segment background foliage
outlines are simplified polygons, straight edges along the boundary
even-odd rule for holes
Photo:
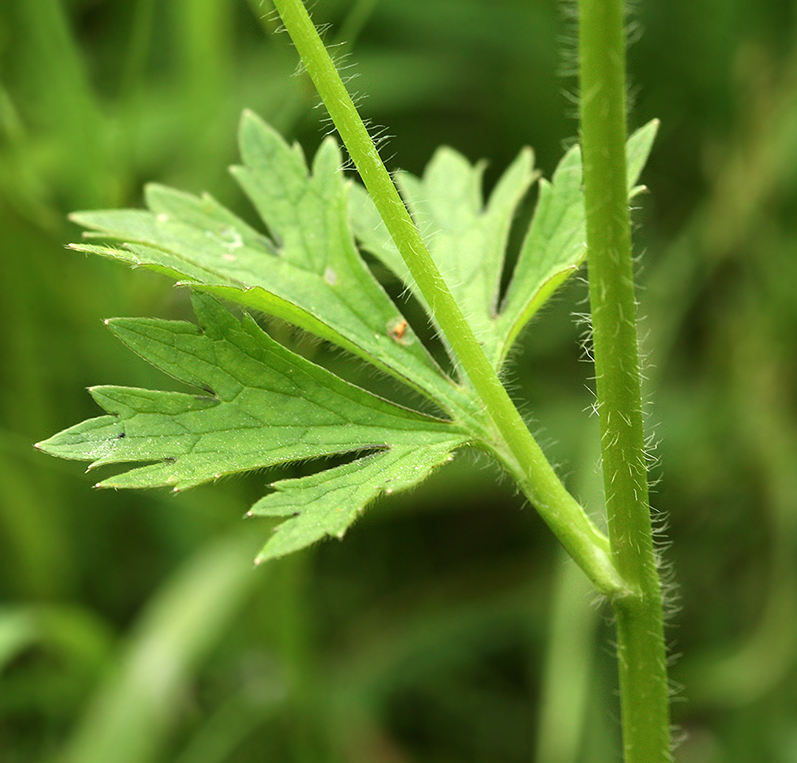
[[[483,462],[463,456],[410,496],[391,499],[370,510],[344,543],[330,542],[252,573],[250,561],[265,527],[239,518],[275,473],[231,480],[181,495],[93,491],[78,466],[38,455],[30,444],[97,412],[84,388],[92,384],[162,385],[164,379],[115,341],[100,320],[112,316],[190,317],[186,294],[158,277],[62,251],[80,233],[64,217],[75,209],[139,205],[143,181],[156,180],[193,192],[208,191],[252,219],[225,168],[236,160],[236,126],[242,108],[250,107],[313,153],[326,129],[284,35],[274,36],[259,4],[211,0],[9,0],[0,9],[0,385],[0,761],[7,763],[38,760],[220,762],[603,761],[615,758],[614,665],[604,644],[611,630],[541,522]],[[663,128],[643,179],[652,190],[636,213],[650,401],[662,481],[653,500],[666,515],[679,601],[670,632],[680,697],[674,715],[688,736],[678,755],[681,762],[797,761],[797,444],[796,357],[797,47],[794,4],[785,0],[647,1],[636,8],[641,35],[630,52],[635,98],[632,127],[659,116]],[[559,4],[546,0],[327,0],[314,8],[316,21],[331,23],[328,39],[348,40],[366,115],[389,127],[391,164],[418,173],[440,142],[489,162],[487,184],[528,143],[548,177],[576,131],[567,56],[574,38]],[[579,344],[585,286],[575,281],[530,329],[510,380],[577,494],[599,510],[589,375]],[[352,374],[350,360],[337,355],[331,361]],[[302,340],[275,325],[285,342]]]

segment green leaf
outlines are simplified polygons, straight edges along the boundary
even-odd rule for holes
[[[539,196],[533,219],[518,259],[497,323],[498,342],[490,348],[492,354],[488,354],[496,367],[500,367],[521,330],[560,285],[579,268],[586,256],[586,234],[580,148],[576,146],[568,151],[557,168],[550,184],[544,180],[540,181]],[[658,125],[657,121],[653,120],[630,137],[627,146],[627,164],[629,197],[636,194],[635,185],[651,149]]]
[[[290,147],[274,130],[248,111],[243,117],[239,136],[244,163],[232,171],[260,214],[271,235],[257,231],[208,196],[197,197],[156,185],[146,187],[146,200],[149,210],[118,210],[75,213],[71,219],[95,231],[86,236],[119,240],[123,246],[73,245],[74,249],[108,256],[136,267],[149,268],[240,304],[282,318],[357,355],[433,399],[448,412],[475,406],[458,392],[457,384],[445,376],[408,325],[399,340],[391,330],[404,319],[358,254],[349,225],[347,203],[349,187],[342,176],[340,151],[330,137],[319,148],[310,174],[299,146]]]
[[[580,151],[574,146],[562,159],[550,183],[541,178],[537,206],[500,311],[498,305],[500,280],[509,229],[520,202],[536,176],[532,169],[532,154],[523,150],[499,181],[485,206],[480,189],[483,165],[471,166],[465,158],[450,149],[439,149],[421,179],[402,172],[395,178],[444,279],[468,318],[494,367],[500,368],[519,333],[546,300],[582,263],[586,254]],[[352,193],[351,212],[353,227],[364,248],[379,258],[421,299],[418,291],[365,190],[355,186]],[[658,124],[655,120],[636,132],[628,141],[629,195],[639,192],[634,187],[651,148]]]
[[[210,297],[200,294],[193,297],[200,328],[191,323],[150,319],[117,319],[107,322],[116,335],[148,362],[181,381],[206,390],[206,394],[198,395],[109,386],[91,388],[91,395],[110,414],[73,427],[38,445],[42,450],[61,457],[93,461],[91,468],[111,463],[154,462],[100,482],[101,487],[151,487],[168,485],[180,490],[229,474],[289,462],[349,452],[404,446],[419,447],[445,442],[453,449],[468,438],[455,424],[407,410],[354,386],[276,343],[248,316],[241,324]]]
[[[81,423],[36,446],[55,456],[91,461],[91,469],[105,464],[151,462],[100,482],[99,487],[132,488],[171,486],[176,492],[229,474],[295,461],[347,453],[377,452],[322,475],[289,483],[288,494],[313,500],[315,480],[347,501],[345,516],[353,522],[354,512],[394,483],[397,490],[415,483],[471,437],[457,425],[403,408],[354,386],[276,343],[247,315],[241,324],[211,297],[197,293],[193,301],[200,326],[185,322],[148,319],[117,319],[107,322],[117,336],[147,361],[177,379],[206,391],[202,395],[108,386],[92,388],[91,395],[110,414]],[[298,548],[321,537],[316,527],[325,526],[328,500],[309,507],[307,518],[292,529],[292,547]],[[272,513],[277,501],[266,498],[256,513]],[[342,474],[351,481],[348,490],[341,487]]]
[[[243,164],[232,171],[263,220],[264,230],[255,229],[206,195],[200,198],[156,185],[146,188],[147,209],[79,213],[73,218],[92,230],[87,236],[116,240],[117,246],[86,243],[74,247],[163,273],[191,285],[198,324],[141,318],[108,320],[109,329],[145,360],[197,392],[157,391],[116,386],[93,387],[90,393],[107,414],[76,425],[37,446],[59,457],[91,461],[91,467],[125,463],[133,467],[98,484],[104,487],[170,487],[180,490],[228,475],[303,460],[348,455],[349,461],[302,478],[279,481],[251,510],[252,515],[285,518],[257,558],[261,561],[288,553],[326,536],[341,536],[366,506],[380,495],[413,487],[465,444],[496,452],[494,436],[471,386],[457,383],[442,372],[359,255],[353,233],[423,301],[365,191],[343,180],[340,151],[330,138],[320,146],[309,172],[302,152],[249,112],[243,116],[240,135]],[[518,207],[536,177],[531,151],[523,150],[484,202],[481,190],[483,167],[446,148],[438,150],[421,179],[402,173],[397,178],[402,193],[428,241],[432,255],[496,369],[501,366],[518,333],[554,289],[577,268],[584,256],[584,217],[579,150],[568,151],[550,182],[542,181],[536,210],[502,306],[498,304],[508,234]],[[241,322],[220,306],[214,295],[281,318],[355,354],[424,395],[449,418],[443,419],[408,410],[348,383],[275,342],[246,313]],[[631,137],[628,147],[629,189],[632,194],[657,127],[652,123]]]
[[[630,137],[627,144],[627,169],[629,194],[632,198],[645,189],[645,187],[636,185],[647,161],[660,124],[659,119],[654,119],[634,132]]]
[[[487,203],[483,203],[481,189],[484,163],[473,166],[459,153],[445,146],[437,151],[420,179],[408,173],[397,173],[396,181],[438,267],[454,297],[471,324],[477,337],[486,348],[495,343],[495,318],[505,251],[512,221],[518,205],[536,177],[533,167],[533,153],[528,149],[523,150],[501,178]],[[351,216],[355,232],[363,247],[382,260],[410,289],[419,300],[424,301],[367,193],[359,186],[352,191]]]
[[[280,481],[272,485],[276,492],[263,498],[253,506],[250,515],[292,517],[276,528],[275,535],[264,547],[256,561],[260,562],[287,554],[327,535],[341,538],[366,505],[383,493],[389,494],[410,488],[425,479],[434,468],[451,459],[451,445],[447,442],[425,444],[424,448],[400,446],[365,457],[357,461],[302,478]]]

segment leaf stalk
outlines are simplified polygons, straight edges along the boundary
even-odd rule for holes
[[[611,598],[621,597],[628,591],[611,558],[608,539],[600,532],[575,499],[569,494],[520,416],[436,266],[395,186],[358,112],[301,0],[274,0],[274,4],[357,169],[387,228],[465,373],[482,401],[493,433],[488,444],[514,477],[543,518],[599,590]]]

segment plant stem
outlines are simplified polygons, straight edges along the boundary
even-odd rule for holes
[[[579,38],[582,142],[587,232],[589,283],[604,482],[611,553],[617,569],[633,590],[632,595],[614,600],[617,634],[625,763],[659,763],[670,760],[669,702],[662,611],[662,593],[653,544],[648,491],[636,325],[636,310],[626,176],[625,46],[623,0],[580,0]]]
[[[478,394],[496,433],[493,448],[561,542],[601,592],[613,598],[626,590],[610,558],[608,541],[564,487],[521,418],[444,281],[411,218],[301,0],[274,0],[274,4],[352,159],[388,230],[463,369]]]

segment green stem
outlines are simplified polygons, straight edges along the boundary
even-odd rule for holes
[[[613,597],[626,590],[610,558],[608,540],[597,529],[580,506],[564,487],[521,418],[435,265],[351,99],[301,0],[274,0],[274,4],[350,155],[385,224],[458,360],[481,400],[496,432],[493,448],[568,551],[601,591]]]
[[[669,702],[662,614],[662,595],[652,536],[644,442],[629,213],[626,182],[626,157],[625,52],[623,0],[580,0],[580,41],[581,133],[583,156],[590,294],[598,404],[601,428],[602,459],[611,552],[616,567],[634,593],[615,600],[625,763],[658,763],[670,760]]]

